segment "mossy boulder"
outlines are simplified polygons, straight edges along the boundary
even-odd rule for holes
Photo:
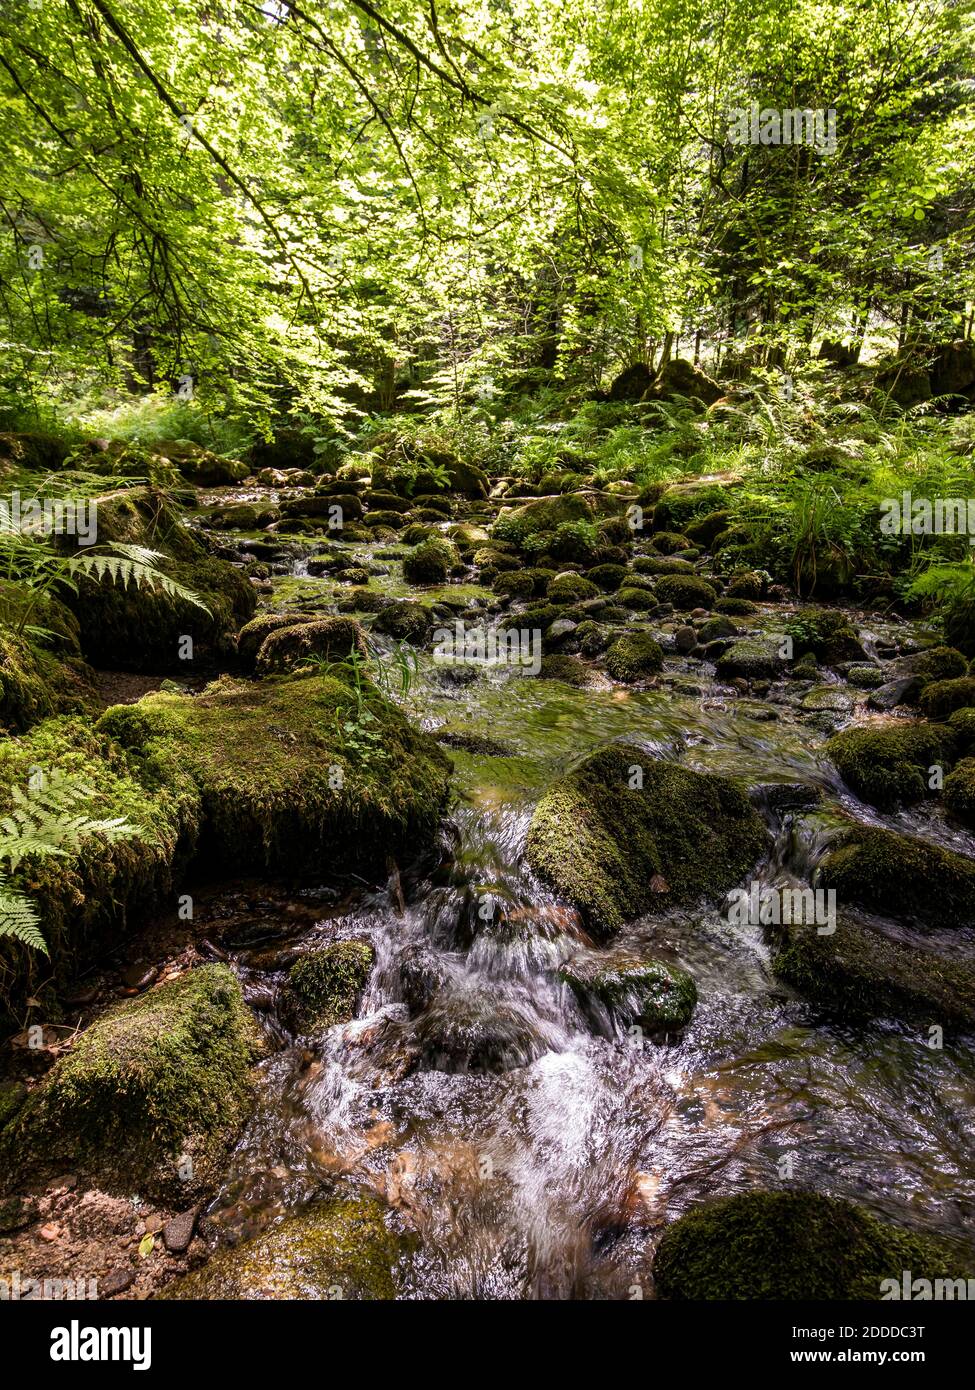
[[[970,757],[961,760],[945,779],[943,793],[945,807],[955,818],[970,827],[975,828],[975,758]]]
[[[423,645],[433,625],[433,618],[429,608],[424,605],[409,601],[399,601],[382,608],[377,614],[372,627],[373,631],[416,646]]]
[[[12,732],[22,732],[38,721],[56,713],[84,710],[94,706],[95,698],[91,682],[91,672],[80,658],[72,654],[63,641],[50,648],[34,642],[0,620],[0,728]],[[37,615],[38,624],[44,619],[44,613]]]
[[[775,943],[772,956],[772,970],[808,998],[834,1013],[859,1019],[888,1018],[957,1024],[966,1029],[975,1023],[975,967],[887,935],[876,928],[840,914],[834,933],[821,935],[811,926],[786,927]]]
[[[834,665],[840,662],[866,660],[866,655],[855,630],[843,613],[828,609],[803,608],[786,624],[785,633],[793,639],[795,657],[800,657],[807,652],[811,652],[817,660],[828,665]]]
[[[739,638],[720,656],[716,664],[716,672],[719,679],[727,681],[739,678],[749,680],[775,679],[783,675],[788,664],[782,635],[764,634],[756,637]]]
[[[726,1197],[694,1208],[667,1228],[655,1255],[653,1272],[660,1297],[675,1300],[854,1300],[879,1301],[883,1296],[883,1280],[896,1279],[899,1287],[902,1269],[924,1279],[966,1277],[967,1269],[959,1267],[959,1258],[947,1243],[889,1224],[850,1202],[813,1193],[755,1192]]]
[[[544,679],[553,679],[575,687],[582,687],[590,683],[590,672],[581,660],[571,655],[554,654],[544,656],[540,664],[539,675]]]
[[[221,1163],[251,1106],[249,1068],[259,1050],[257,1034],[232,971],[215,963],[197,969],[109,1010],[84,1031],[31,1095],[0,1136],[0,1146],[15,1182],[50,1169],[81,1171],[109,1189],[138,1190],[163,1201],[190,1202],[213,1187]]]
[[[0,1018],[6,1026],[22,1011],[24,999],[48,989],[62,990],[74,973],[126,937],[142,916],[172,894],[180,872],[195,847],[199,818],[199,795],[188,775],[176,773],[163,785],[156,779],[142,780],[138,763],[84,717],[56,717],[39,723],[23,736],[0,739],[0,814],[10,815],[15,809],[11,788],[27,792],[39,768],[49,786],[62,776],[90,788],[82,810],[89,820],[123,818],[137,833],[113,843],[93,830],[62,856],[27,857],[14,879],[28,893],[40,916],[49,959],[8,937],[0,945]]]
[[[167,1285],[157,1297],[166,1300],[300,1300],[385,1301],[397,1298],[396,1265],[411,1248],[411,1242],[388,1227],[384,1206],[376,1196],[364,1192],[350,1197],[341,1196],[305,1208],[239,1245],[218,1250],[208,1263]]]
[[[403,573],[407,581],[413,584],[424,585],[443,584],[455,566],[460,564],[458,551],[454,545],[442,537],[431,536],[417,546],[403,560]]]
[[[527,537],[546,532],[554,532],[566,522],[593,521],[593,509],[588,500],[580,495],[570,493],[554,497],[538,499],[526,503],[522,506],[503,511],[491,529],[492,540],[511,542],[520,546]]]
[[[965,927],[975,921],[975,862],[950,850],[884,829],[858,826],[824,856],[818,867],[818,882],[823,888],[835,890],[840,905],[856,905],[872,913],[910,921],[925,926]]]
[[[661,671],[663,664],[663,653],[660,646],[649,633],[637,632],[624,635],[613,642],[606,651],[605,664],[608,674],[616,680],[629,683],[650,678]]]
[[[154,446],[152,451],[157,457],[170,461],[186,480],[200,487],[213,487],[231,485],[241,482],[249,475],[250,467],[246,462],[223,456],[190,441],[171,441],[162,441]]]
[[[689,561],[672,556],[654,555],[636,556],[633,562],[633,569],[636,574],[651,575],[686,575],[693,576],[695,572],[693,564]]]
[[[242,626],[237,636],[237,655],[245,669],[253,670],[256,663],[258,653],[265,640],[272,632],[302,623],[317,621],[315,613],[286,612],[270,613],[264,612],[257,615]]]
[[[574,955],[558,972],[559,979],[570,987],[584,1009],[598,1017],[600,1011],[608,1010],[625,1025],[637,1024],[648,1032],[673,1032],[685,1027],[692,1015],[697,1002],[697,992],[693,977],[680,968],[660,960],[642,959],[625,953],[608,958],[592,953]]]
[[[633,612],[653,613],[660,606],[654,593],[642,586],[632,586],[625,584],[618,592],[614,601],[616,605]]]
[[[343,662],[355,652],[364,660],[367,652],[363,630],[355,620],[345,617],[327,617],[288,626],[277,627],[266,635],[257,654],[256,669],[259,676],[290,671],[313,659],[327,663]]]
[[[342,940],[310,952],[296,961],[289,971],[281,991],[282,1014],[292,1029],[299,1034],[328,1028],[354,1017],[358,999],[367,980],[373,963],[373,950],[367,942],[355,940]]]
[[[917,678],[920,688],[933,682],[949,681],[968,674],[968,662],[962,653],[953,647],[939,645],[899,659],[893,668],[895,675],[911,675]]]
[[[388,855],[413,854],[426,847],[434,833],[447,792],[449,763],[436,741],[415,727],[367,681],[359,708],[351,685],[332,676],[306,675],[254,683],[225,678],[210,685],[195,699],[166,693],[150,694],[135,705],[113,707],[102,716],[97,728],[124,746],[147,784],[182,785],[188,778],[199,798],[202,825],[200,850],[210,865],[233,869],[309,872],[384,865]]]
[[[665,575],[658,578],[655,587],[657,599],[662,603],[670,603],[677,611],[690,611],[696,608],[711,609],[717,596],[714,587],[705,580],[697,576],[687,575]]]
[[[498,573],[491,584],[495,593],[502,596],[508,596],[517,600],[525,600],[531,598],[535,592],[535,580],[532,572],[522,571]]]
[[[929,718],[935,720],[944,720],[957,710],[975,706],[975,676],[965,676],[954,679],[937,680],[925,686],[919,698],[919,705],[922,713]]]
[[[830,738],[823,750],[835,764],[844,781],[858,797],[879,809],[885,810],[917,803],[930,794],[928,769],[936,765],[950,767],[955,747],[954,736],[948,727],[924,722],[892,720],[848,729]]]
[[[591,755],[540,799],[530,824],[525,853],[534,872],[581,912],[592,929],[609,934],[643,912],[718,894],[740,880],[762,854],[768,839],[765,827],[743,791],[730,780],[653,759],[637,747],[612,744]]]
[[[556,575],[547,586],[546,596],[549,602],[560,605],[575,603],[598,597],[601,592],[597,586],[581,575],[571,572],[567,572]]]
[[[198,597],[206,607],[198,607],[148,584],[114,582],[109,578],[81,577],[76,592],[66,594],[65,601],[77,618],[82,652],[93,664],[119,669],[159,671],[177,669],[184,665],[185,638],[192,638],[194,658],[205,652],[232,653],[236,631],[255,613],[256,593],[247,578],[228,561],[208,553],[197,538],[187,530],[170,504],[152,489],[135,489],[97,499],[98,543],[116,541],[143,546],[163,555],[158,568]]]
[[[624,564],[605,563],[593,567],[587,571],[586,578],[604,592],[615,592],[627,577],[628,571]]]

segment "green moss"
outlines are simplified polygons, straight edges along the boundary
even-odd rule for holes
[[[259,652],[267,636],[278,629],[292,627],[298,623],[315,621],[314,614],[288,613],[262,613],[253,618],[243,626],[237,636],[237,654],[243,664],[249,669],[253,669]]]
[[[359,996],[368,978],[374,958],[371,946],[364,941],[346,940],[334,943],[305,955],[292,966],[282,989],[282,1009],[286,1019],[295,1032],[305,1033],[315,1029],[324,1029],[349,1020],[354,1016]]]
[[[571,493],[555,497],[536,500],[502,513],[492,528],[492,539],[510,542],[520,546],[527,537],[543,532],[555,531],[566,522],[591,522],[593,518],[592,507],[585,498]]]
[[[857,826],[843,842],[826,854],[819,867],[819,881],[822,887],[835,890],[840,904],[855,904],[871,912],[899,919],[911,919],[924,925],[958,927],[969,925],[975,917],[975,862],[946,849],[887,830]]]
[[[576,658],[570,655],[556,654],[542,657],[539,674],[542,678],[557,680],[575,687],[581,687],[587,685],[590,679],[589,672],[585,665]]]
[[[36,768],[48,775],[56,771],[82,778],[92,791],[84,810],[91,818],[123,817],[140,831],[132,838],[110,844],[96,834],[85,839],[77,853],[26,861],[16,878],[40,911],[43,933],[51,953],[49,960],[7,938],[0,945],[0,1017],[7,1023],[21,1011],[26,996],[40,991],[43,980],[60,990],[79,968],[126,936],[137,919],[172,893],[177,875],[194,847],[199,815],[199,793],[188,777],[173,776],[166,786],[142,783],[132,760],[88,719],[59,717],[44,721],[22,736],[0,740],[0,814],[9,814],[13,807],[9,787],[26,789]]]
[[[494,592],[503,596],[509,596],[519,600],[524,600],[532,597],[535,591],[535,582],[533,574],[527,571],[517,571],[513,572],[500,572],[495,578],[492,585]]]
[[[415,645],[421,645],[430,631],[433,621],[430,609],[424,605],[408,601],[401,601],[382,608],[377,614],[372,630]]]
[[[662,603],[670,603],[677,611],[690,611],[696,608],[712,609],[717,594],[712,585],[697,576],[689,575],[664,575],[658,579],[655,588],[657,598]]]
[[[921,693],[919,703],[922,712],[931,719],[940,720],[963,708],[975,706],[975,677],[965,676],[955,679],[941,680],[928,684]]]
[[[697,990],[693,979],[686,971],[662,961],[623,957],[606,962],[584,956],[572,958],[559,972],[559,978],[571,988],[585,1008],[594,1000],[609,1008],[626,1024],[636,1023],[650,1032],[670,1032],[686,1027],[697,1004]]]
[[[548,584],[546,596],[550,603],[564,605],[598,597],[600,592],[597,586],[581,575],[570,572],[565,572],[554,577]]]
[[[417,729],[372,686],[364,689],[364,711],[370,718],[349,732],[345,724],[356,721],[354,695],[349,684],[330,676],[310,675],[252,683],[223,678],[194,699],[160,693],[145,697],[135,706],[115,706],[103,715],[97,728],[121,742],[136,758],[144,779],[166,785],[188,778],[198,791],[204,823],[200,849],[213,864],[254,871],[255,865],[284,872],[385,864],[387,854],[414,853],[432,838],[446,795],[450,764],[434,740]]]
[[[787,623],[785,631],[794,641],[794,654],[798,657],[810,651],[818,660],[830,665],[846,661],[864,660],[865,654],[854,629],[843,613],[828,609],[803,608]]]
[[[440,536],[432,536],[419,544],[403,561],[403,573],[408,582],[421,585],[438,584],[445,582],[452,569],[459,564],[459,555],[455,546]]]
[[[688,561],[673,557],[666,557],[657,555],[637,556],[633,562],[633,569],[637,574],[654,575],[695,575],[694,566]]]
[[[113,1008],[96,1020],[57,1063],[0,1136],[0,1148],[13,1167],[14,1181],[40,1169],[69,1168],[92,1174],[101,1185],[143,1191],[160,1199],[189,1200],[212,1186],[217,1166],[245,1119],[251,1099],[248,1071],[258,1049],[257,1036],[235,976],[225,965],[207,965]],[[193,1174],[179,1172],[180,1159],[190,1157]]]
[[[727,596],[717,599],[714,605],[714,611],[731,616],[745,616],[756,611],[755,603],[743,598]]]
[[[791,928],[777,941],[771,961],[774,972],[812,1000],[837,1013],[858,1018],[890,1017],[925,1022],[934,1019],[967,1027],[975,1021],[975,968],[888,936],[871,927],[841,915],[834,934],[820,936],[813,927]]]
[[[530,866],[598,930],[613,931],[641,912],[720,893],[739,880],[762,853],[767,841],[766,829],[742,790],[729,780],[651,759],[637,748],[612,744],[592,755],[542,797],[533,816],[525,847]],[[634,768],[642,769],[642,788],[633,788]]]
[[[266,635],[257,654],[256,665],[258,674],[270,674],[291,671],[312,657],[328,662],[340,662],[351,655],[354,649],[364,659],[367,653],[363,630],[355,620],[345,617],[326,617],[290,626],[278,627]]]
[[[953,733],[945,726],[901,720],[890,721],[847,729],[831,738],[823,750],[831,758],[847,785],[863,800],[881,809],[890,809],[919,802],[929,794],[928,769],[933,765],[949,766],[953,758],[955,746]]]
[[[647,678],[659,672],[663,665],[663,653],[659,645],[648,633],[636,632],[619,637],[607,650],[605,660],[606,670],[614,679],[625,682],[632,682]]]
[[[960,761],[944,782],[943,794],[945,806],[956,819],[971,827],[975,827],[975,758],[970,757]]]
[[[662,1298],[686,1300],[881,1300],[884,1279],[901,1280],[902,1270],[910,1270],[914,1279],[966,1277],[967,1266],[947,1243],[888,1224],[849,1202],[812,1193],[756,1192],[728,1197],[696,1207],[666,1229],[652,1266],[658,1290]]]
[[[659,604],[654,594],[643,587],[631,587],[625,584],[616,595],[615,602],[624,608],[636,612],[651,612],[659,608]]]
[[[975,752],[975,707],[966,707],[955,711],[949,716],[948,723],[949,729],[956,740],[959,752],[966,755]]]
[[[168,1300],[232,1300],[265,1299],[296,1300],[391,1300],[397,1297],[395,1266],[411,1247],[410,1241],[388,1229],[380,1199],[365,1192],[352,1198],[337,1198],[305,1208],[240,1245],[219,1250],[206,1265],[167,1285],[158,1297]]]
[[[918,677],[923,684],[941,681],[948,681],[966,675],[968,671],[968,663],[965,657],[954,648],[942,645],[930,648],[915,654],[898,663],[898,668],[902,667]]]
[[[662,555],[669,556],[681,551],[693,549],[693,542],[686,536],[677,532],[665,531],[658,531],[652,537],[652,546]]]
[[[945,636],[949,644],[957,649],[970,659],[975,659],[975,600],[967,599],[954,601],[944,614],[944,628]]]
[[[627,577],[628,572],[625,565],[611,563],[603,563],[588,570],[586,576],[589,581],[605,592],[615,592]]]

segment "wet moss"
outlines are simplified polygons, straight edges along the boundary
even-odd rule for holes
[[[883,1280],[896,1279],[899,1288],[902,1270],[910,1270],[914,1278],[966,1277],[964,1261],[947,1243],[891,1225],[849,1202],[812,1193],[754,1192],[728,1197],[694,1208],[666,1229],[654,1260],[654,1276],[661,1297],[676,1300],[881,1300]]]
[[[925,686],[919,698],[920,710],[929,718],[935,720],[943,720],[959,709],[975,706],[975,676],[964,676],[954,679],[935,681]]]
[[[673,1032],[682,1029],[689,1022],[697,1003],[697,991],[693,978],[684,970],[660,960],[645,960],[627,957],[602,961],[588,957],[572,957],[559,972],[559,978],[571,988],[585,1009],[594,1000],[607,1007],[625,1024],[635,1024],[650,1032]]]
[[[841,905],[855,904],[869,911],[899,920],[911,920],[923,925],[958,927],[970,925],[975,916],[975,862],[949,850],[884,829],[857,826],[847,838],[825,855],[819,866],[817,882],[825,889],[834,889]]]
[[[554,654],[543,657],[540,666],[539,674],[542,678],[557,680],[574,687],[583,687],[589,683],[590,677],[587,667],[573,655]]]
[[[812,926],[790,928],[777,940],[772,957],[772,970],[808,998],[835,1013],[861,1019],[888,1018],[955,1024],[968,1028],[975,1020],[975,968],[886,935],[872,927],[840,915],[833,935],[819,935]]]
[[[281,992],[282,1013],[290,1026],[297,1034],[327,1028],[354,1018],[358,999],[367,980],[374,958],[371,946],[364,941],[346,940],[334,943],[305,955],[291,967]]]
[[[366,658],[367,652],[363,630],[355,620],[345,617],[327,617],[290,626],[278,627],[265,636],[256,658],[256,667],[259,675],[288,672],[313,659],[328,663],[342,662],[355,650],[361,658]]]
[[[970,827],[975,827],[975,758],[968,757],[960,761],[955,768],[945,779],[943,791],[944,804],[950,813],[958,820]]]
[[[856,633],[845,614],[829,609],[803,608],[786,624],[785,633],[793,638],[795,656],[800,657],[807,652],[811,652],[817,660],[832,666],[839,662],[863,660],[866,656]]]
[[[711,609],[716,599],[716,591],[708,582],[695,575],[671,575],[662,575],[657,581],[655,588],[657,599],[662,603],[669,603],[678,611],[690,611],[696,608]]]
[[[569,572],[556,575],[547,586],[546,596],[549,602],[558,605],[571,604],[598,597],[601,592],[597,586],[581,575]]]
[[[825,745],[824,752],[835,764],[842,778],[857,796],[880,809],[892,809],[898,806],[915,804],[929,795],[928,769],[935,765],[950,766],[955,750],[954,736],[948,727],[930,723],[893,720],[847,729],[831,738]]]
[[[43,1170],[70,1168],[90,1175],[108,1189],[139,1190],[160,1200],[191,1201],[212,1187],[220,1163],[245,1118],[251,1103],[249,1069],[260,1048],[235,975],[224,965],[207,965],[109,1010],[80,1035],[0,1135],[0,1148],[9,1163],[14,1182]]]
[[[100,719],[98,729],[119,741],[136,758],[142,778],[165,785],[189,780],[199,794],[203,827],[200,851],[223,867],[304,872],[385,864],[387,855],[422,850],[434,833],[447,792],[450,764],[435,741],[415,727],[373,687],[365,686],[361,719],[350,684],[331,676],[305,675],[253,683],[223,678],[194,698],[162,693],[146,696],[137,705],[112,707]]]
[[[638,632],[621,636],[608,648],[605,658],[606,669],[610,676],[619,681],[630,683],[648,678],[660,671],[663,665],[663,653],[658,643],[647,633]]]
[[[459,563],[459,555],[455,546],[440,536],[432,536],[419,544],[403,561],[403,573],[408,582],[420,585],[443,584],[451,572]]]
[[[219,1250],[207,1264],[168,1285],[157,1297],[167,1300],[260,1299],[301,1300],[391,1300],[397,1297],[396,1265],[412,1246],[410,1241],[392,1231],[386,1223],[384,1209],[378,1198],[365,1193],[352,1197],[340,1197],[305,1208],[238,1246]]]
[[[739,880],[762,854],[767,842],[766,829],[743,791],[728,779],[653,760],[637,748],[613,744],[594,753],[542,797],[533,815],[526,843],[527,860],[538,875],[583,914],[589,926],[610,933],[640,913],[722,892]]]

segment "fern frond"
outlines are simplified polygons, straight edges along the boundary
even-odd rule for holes
[[[39,929],[40,917],[36,909],[26,896],[11,886],[5,875],[0,874],[0,939],[11,938],[49,955],[48,948]]]
[[[131,583],[138,587],[162,592],[175,599],[179,599],[200,609],[209,615],[211,611],[195,592],[155,567],[153,563],[123,555],[89,554],[72,557],[67,563],[67,572],[71,575],[81,575],[97,579],[108,578],[126,588]],[[140,547],[116,546],[117,549],[131,550],[156,557],[157,553],[145,550]]]

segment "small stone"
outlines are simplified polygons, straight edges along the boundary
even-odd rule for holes
[[[164,1229],[164,1221],[162,1217],[156,1214],[146,1218],[144,1223],[146,1232],[152,1234],[157,1234]]]
[[[185,1252],[192,1239],[196,1223],[197,1213],[195,1209],[177,1215],[169,1219],[162,1227],[162,1235],[165,1246],[172,1253],[181,1254]]]
[[[59,1239],[61,1232],[61,1228],[54,1223],[49,1223],[40,1227],[38,1233],[43,1240],[47,1242],[53,1242]]]
[[[122,981],[129,989],[140,990],[144,989],[154,981],[158,974],[158,966],[147,966],[143,963],[137,963],[129,966],[122,972]]]
[[[112,1271],[103,1279],[98,1279],[98,1296],[103,1298],[112,1297],[129,1289],[135,1281],[135,1272],[132,1268],[118,1267]]]
[[[683,626],[678,628],[675,634],[675,642],[678,649],[686,653],[692,651],[698,644],[697,634],[694,628],[689,626]]]

